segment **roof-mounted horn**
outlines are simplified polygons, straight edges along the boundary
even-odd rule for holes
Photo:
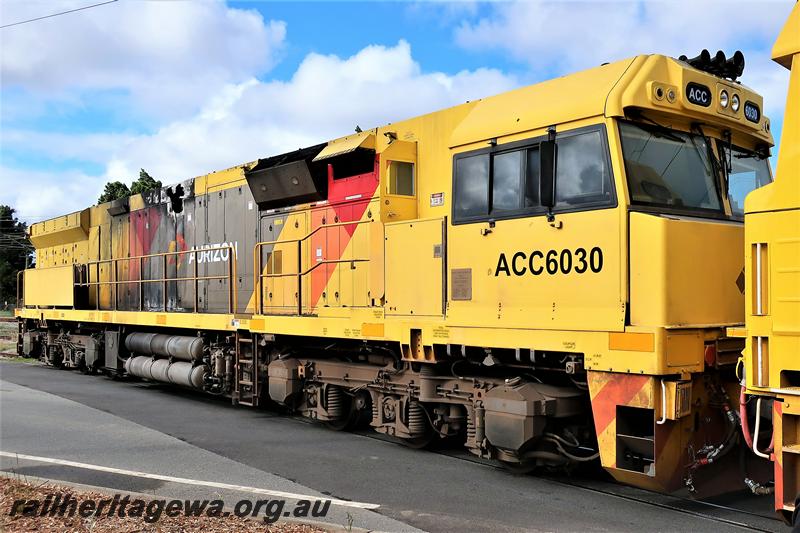
[[[679,60],[683,61],[695,68],[721,78],[727,78],[734,81],[743,74],[745,63],[745,59],[742,51],[736,51],[730,59],[726,58],[724,52],[720,50],[712,57],[708,50],[704,49],[697,57],[689,58],[685,55],[680,55]]]

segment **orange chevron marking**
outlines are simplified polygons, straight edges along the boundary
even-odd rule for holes
[[[592,408],[595,421],[596,433],[601,434],[616,417],[616,406],[621,405],[628,405],[649,383],[649,377],[645,376],[633,375],[609,374],[609,379],[592,399]]]

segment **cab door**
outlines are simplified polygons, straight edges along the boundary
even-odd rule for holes
[[[454,155],[453,223],[448,236],[448,317],[453,323],[474,326],[533,329],[615,331],[624,328],[625,311],[621,272],[621,219],[618,211],[604,125],[599,125],[561,132],[556,136],[557,168],[555,183],[555,204],[550,213],[542,204],[540,193],[540,146],[546,137]]]

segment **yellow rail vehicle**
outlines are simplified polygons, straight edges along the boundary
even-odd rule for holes
[[[747,444],[760,456],[774,460],[775,509],[797,527],[800,500],[800,349],[800,190],[798,186],[800,175],[800,6],[796,5],[771,51],[773,59],[791,71],[775,182],[749,195],[745,204],[746,334],[747,345],[744,354],[744,383],[756,409],[750,414],[755,424],[745,429]]]
[[[726,336],[726,328],[744,323],[743,198],[750,190],[771,181],[766,155],[773,142],[760,95],[733,80],[742,73],[743,57],[705,54],[693,59],[643,55],[182,182],[178,185],[37,224],[30,228],[39,263],[21,277],[20,351],[56,365],[127,374],[189,386],[251,406],[272,401],[340,429],[359,422],[416,446],[438,437],[459,438],[470,451],[520,469],[568,466],[597,459],[620,481],[666,492],[684,486],[717,492],[731,487],[719,474],[699,475],[700,467],[727,459],[739,431],[728,395],[738,393],[734,367],[743,341]]]

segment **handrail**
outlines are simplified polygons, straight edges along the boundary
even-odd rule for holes
[[[335,264],[347,262],[368,262],[370,259],[345,259],[320,261],[303,272],[303,264],[302,243],[320,230],[375,222],[371,219],[348,222],[339,222],[331,224],[323,224],[317,227],[303,237],[296,239],[287,239],[259,242],[254,245],[253,253],[254,269],[254,294],[256,302],[255,307],[256,314],[263,314],[263,278],[297,277],[297,285],[298,315],[303,315],[303,305],[302,278],[322,264]],[[276,274],[263,274],[263,264],[261,250],[264,246],[286,244],[297,243],[297,272]]]
[[[374,219],[363,220],[350,222],[341,222],[330,224],[324,224],[319,226],[303,237],[299,239],[290,239],[260,242],[254,246],[266,245],[285,244],[304,241],[319,231],[323,229],[361,224],[374,222]]]
[[[139,311],[144,311],[144,283],[163,283],[163,310],[167,313],[168,305],[168,296],[167,283],[172,282],[193,281],[194,304],[192,312],[197,313],[199,308],[198,293],[199,282],[217,279],[228,279],[228,309],[230,313],[235,313],[238,308],[237,293],[235,285],[237,259],[235,246],[229,245],[223,245],[190,250],[180,250],[135,256],[94,260],[78,265],[86,267],[85,275],[87,280],[81,279],[73,283],[75,287],[95,287],[95,309],[100,310],[100,286],[111,286],[113,298],[113,311],[118,310],[118,286],[122,285],[137,284],[139,288]],[[119,280],[119,262],[138,261],[140,279],[144,271],[144,261],[159,257],[163,258],[163,265],[164,277],[158,278],[133,280],[129,279]],[[216,250],[229,250],[228,271],[225,275],[198,276],[198,254]],[[168,258],[186,254],[193,254],[193,276],[183,277],[177,277],[177,267],[175,277],[168,277]],[[100,281],[100,267],[104,264],[111,264],[112,279],[107,281]],[[95,266],[95,281],[90,281],[90,266]]]
[[[23,308],[24,288],[24,281],[23,277],[24,275],[25,269],[24,269],[17,272],[16,281],[16,308]],[[21,292],[21,286],[23,289]]]

